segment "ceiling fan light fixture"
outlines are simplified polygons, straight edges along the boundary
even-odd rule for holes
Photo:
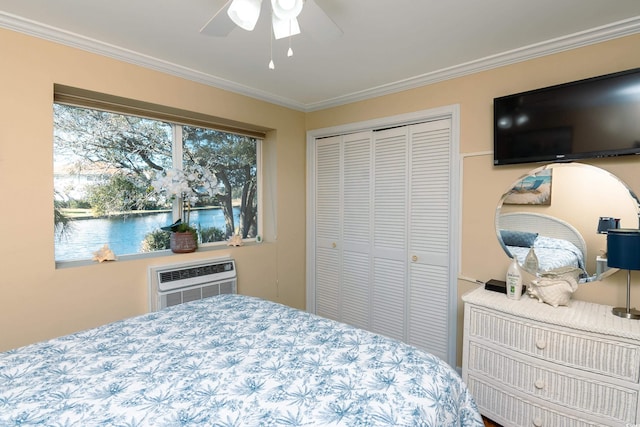
[[[273,14],[282,20],[289,20],[297,18],[301,11],[303,7],[303,0],[271,0]]]
[[[233,0],[227,11],[228,15],[235,24],[248,31],[252,31],[254,29],[260,14],[262,0]]]
[[[279,19],[274,13],[272,19],[272,24],[274,36],[276,40],[295,35],[300,34],[300,28],[297,19],[295,18],[289,20],[285,20]]]

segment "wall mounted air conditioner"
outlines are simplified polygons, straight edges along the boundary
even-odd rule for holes
[[[155,311],[167,307],[222,294],[237,293],[237,277],[234,259],[226,257],[192,262],[155,266],[150,266],[148,272],[149,298],[149,311]]]

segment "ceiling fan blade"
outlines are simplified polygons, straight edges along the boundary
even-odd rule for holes
[[[200,30],[200,33],[212,36],[223,37],[228,35],[237,25],[231,20],[227,14],[227,11],[232,1],[233,0],[228,0],[212,17]]]
[[[315,0],[306,0],[303,9],[298,18],[302,33],[307,34],[313,39],[317,41],[326,42],[334,41],[338,39],[342,36],[343,32],[337,25],[318,4]]]

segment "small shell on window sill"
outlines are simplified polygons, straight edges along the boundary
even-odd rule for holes
[[[240,235],[236,234],[229,239],[227,245],[230,246],[242,246],[243,244],[242,238]]]
[[[94,253],[93,260],[101,263],[105,261],[114,261],[117,259],[115,255],[111,249],[109,248],[108,244],[104,244],[102,248],[95,252]]]

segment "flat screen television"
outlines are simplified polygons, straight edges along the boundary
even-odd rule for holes
[[[494,165],[503,165],[534,162],[551,162],[635,154],[640,154],[640,68],[501,97],[494,98]]]

